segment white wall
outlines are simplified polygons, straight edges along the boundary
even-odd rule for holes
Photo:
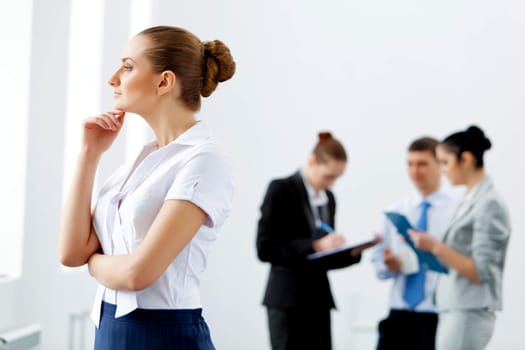
[[[504,311],[498,316],[497,329],[489,349],[522,349],[520,318],[525,306],[521,300],[525,287],[520,271],[525,259],[519,248],[525,245],[521,200],[525,195],[520,179],[525,178],[525,166],[522,159],[525,105],[525,48],[522,44],[525,31],[525,3],[519,0],[422,2],[413,0],[281,1],[250,2],[238,0],[177,2],[153,0],[151,24],[171,24],[186,27],[205,40],[219,38],[229,45],[239,66],[236,75],[204,102],[200,117],[210,123],[232,159],[238,180],[235,208],[215,248],[202,287],[205,314],[218,349],[269,349],[265,312],[260,304],[269,266],[257,261],[254,245],[259,206],[270,178],[292,174],[305,160],[319,130],[332,130],[344,143],[351,158],[348,170],[334,188],[338,201],[337,226],[353,240],[366,239],[378,226],[382,207],[411,190],[405,171],[405,148],[411,139],[428,133],[439,138],[476,122],[494,142],[485,164],[511,211],[513,231],[508,254],[504,290]],[[85,272],[64,273],[57,264],[56,244],[61,198],[66,53],[68,1],[40,0],[34,6],[32,69],[24,267],[22,280],[0,285],[0,329],[32,322],[43,323],[45,349],[65,349],[68,313],[89,309],[95,286]],[[339,310],[333,316],[335,349],[373,349],[375,323],[386,313],[388,284],[377,281],[367,258],[360,265],[330,274]],[[129,1],[120,0],[124,10],[119,12],[116,5],[108,6],[104,64],[104,74],[121,58],[114,48],[123,46],[122,26],[128,27]],[[123,152],[115,152],[106,158],[105,172],[119,160]],[[105,97],[103,109],[111,102]]]

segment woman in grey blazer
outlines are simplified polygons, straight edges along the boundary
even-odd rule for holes
[[[436,291],[436,303],[439,313],[439,321],[436,339],[436,350],[470,350],[485,349],[493,333],[495,321],[495,311],[502,310],[502,277],[510,229],[509,214],[503,201],[495,190],[492,181],[487,176],[484,169],[483,155],[492,145],[481,129],[473,125],[465,131],[455,133],[442,140],[437,149],[437,155],[443,171],[453,185],[466,185],[467,192],[451,221],[441,242],[422,232],[410,231],[410,235],[417,248],[431,252],[449,267],[449,273],[440,277]]]

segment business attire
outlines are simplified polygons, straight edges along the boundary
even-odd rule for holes
[[[374,248],[372,258],[378,278],[384,280],[391,279],[393,283],[390,294],[389,307],[390,311],[387,317],[379,323],[377,350],[398,349],[433,350],[438,319],[433,299],[433,295],[438,277],[436,272],[424,270],[420,271],[422,280],[419,282],[419,286],[413,284],[411,280],[416,274],[408,275],[402,272],[391,272],[384,263],[384,249],[388,247],[394,255],[407,257],[408,260],[417,261],[417,257],[389,220],[385,216],[382,231],[383,241]],[[444,188],[440,188],[425,198],[416,192],[389,206],[386,211],[394,211],[405,215],[414,227],[424,230],[440,240],[446,228],[457,205],[457,198]],[[409,293],[413,293],[410,289],[419,288],[420,297],[412,301]],[[425,227],[417,227],[422,218],[424,213]]]
[[[510,231],[510,221],[508,211],[503,201],[497,193],[491,180],[487,176],[466,195],[445,233],[443,240],[445,244],[462,254],[473,259],[481,283],[475,283],[459,274],[455,269],[450,268],[448,274],[440,276],[436,292],[436,303],[440,316],[440,322],[437,334],[437,350],[445,350],[466,349],[471,350],[484,349],[488,343],[493,333],[495,321],[495,311],[502,310],[502,286],[503,272]]]
[[[258,223],[257,244],[258,257],[262,261],[271,263],[271,268],[263,301],[263,305],[267,307],[272,350],[283,350],[306,349],[327,350],[331,349],[330,309],[335,307],[327,275],[327,270],[345,267],[360,261],[361,256],[353,257],[349,254],[342,254],[317,260],[308,260],[306,255],[314,253],[312,242],[328,234],[320,229],[321,220],[334,227],[336,204],[332,191],[322,191],[316,196],[299,171],[290,177],[271,181],[261,207],[261,216]]]
[[[91,315],[96,326],[95,350],[142,349],[214,349],[208,328],[201,314],[202,309],[199,292],[200,276],[206,267],[208,254],[221,228],[231,209],[233,193],[233,184],[231,168],[215,142],[207,125],[201,120],[165,147],[159,148],[155,141],[147,144],[133,164],[126,164],[116,171],[101,188],[94,211],[93,225],[105,255],[130,254],[141,244],[164,202],[168,200],[182,200],[191,202],[207,213],[207,219],[195,235],[156,281],[145,289],[137,292],[115,290],[99,285]]]

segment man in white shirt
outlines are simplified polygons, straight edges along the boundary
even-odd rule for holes
[[[431,350],[435,348],[435,336],[438,319],[433,300],[433,295],[436,283],[437,273],[420,268],[415,254],[402,238],[395,228],[385,217],[382,234],[384,240],[374,249],[373,260],[378,278],[394,280],[390,297],[390,311],[388,317],[379,323],[378,350],[393,349],[412,349]],[[435,151],[438,141],[429,137],[423,137],[412,142],[408,148],[407,161],[409,175],[416,189],[414,193],[387,207],[388,211],[394,211],[405,215],[414,227],[423,230],[440,239],[450,219],[456,204],[456,199],[442,188],[440,171]]]

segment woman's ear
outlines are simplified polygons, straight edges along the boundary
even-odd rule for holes
[[[174,88],[177,81],[175,74],[171,71],[167,70],[169,71],[165,71],[160,74],[160,79],[158,83],[157,90],[158,95],[165,95],[166,93],[170,93]]]
[[[463,151],[461,154],[460,161],[462,165],[467,165],[471,166],[475,168],[476,166],[476,161],[474,155],[469,151]]]
[[[309,167],[313,167],[317,165],[317,160],[314,154],[311,154],[309,158],[308,157],[308,161],[307,163]]]

